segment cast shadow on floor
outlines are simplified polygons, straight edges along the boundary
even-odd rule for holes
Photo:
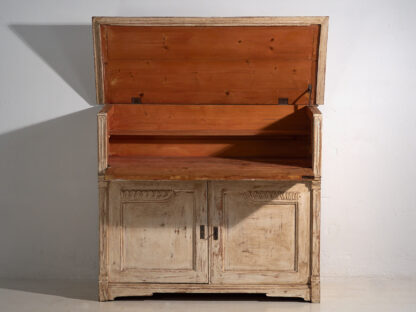
[[[70,280],[10,280],[2,279],[0,282],[0,289],[4,289],[13,290],[37,294],[67,298],[72,299],[92,301],[98,301],[98,281]]]
[[[114,299],[117,301],[131,301],[138,300],[143,301],[147,300],[162,301],[245,301],[280,302],[306,302],[300,298],[274,297],[268,297],[264,294],[243,294],[239,293],[219,294],[210,294],[206,293],[196,294],[189,294],[191,293],[183,294],[167,294],[157,293],[152,296],[136,297],[137,296],[129,297],[122,297]]]

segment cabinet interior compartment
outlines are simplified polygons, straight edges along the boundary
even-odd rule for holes
[[[184,180],[213,179],[237,180],[242,179],[300,179],[313,176],[312,154],[313,120],[310,116],[311,107],[291,105],[192,105],[160,104],[120,104],[118,105],[106,105],[106,142],[108,154],[106,176],[110,178],[139,179],[180,179]]]

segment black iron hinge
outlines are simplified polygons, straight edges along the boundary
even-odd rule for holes
[[[142,104],[142,102],[141,97],[132,97],[131,100],[131,104]]]

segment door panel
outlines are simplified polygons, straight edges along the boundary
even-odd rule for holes
[[[207,240],[199,235],[200,226],[207,225],[206,182],[164,182],[110,182],[110,207],[109,222],[110,226],[109,237],[110,281],[137,282],[149,282],[204,283],[208,282],[208,245]]]
[[[309,241],[310,199],[308,187],[304,183],[270,182],[211,182],[210,187],[210,219],[212,228],[218,227],[218,240],[215,236],[211,242],[211,282],[221,284],[239,283],[252,284],[287,283],[307,283],[309,274]]]

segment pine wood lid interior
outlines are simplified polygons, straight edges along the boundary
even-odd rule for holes
[[[163,104],[285,104],[294,105],[323,104],[323,97],[326,45],[327,17],[309,18],[202,18],[93,18],[95,47],[97,96],[98,103],[124,104],[128,103]]]

